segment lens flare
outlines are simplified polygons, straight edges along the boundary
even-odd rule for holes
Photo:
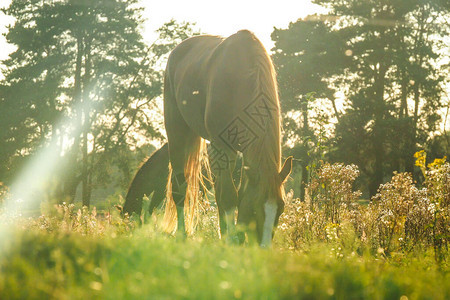
[[[23,169],[19,173],[10,188],[9,197],[6,198],[0,213],[0,244],[5,241],[7,236],[11,233],[12,226],[17,218],[27,214],[39,211],[41,201],[46,199],[47,195],[47,189],[51,183],[51,180],[60,170],[64,157],[60,151],[65,150],[55,141],[43,145],[33,156]],[[73,117],[74,116],[61,118],[54,127],[54,132],[65,133],[63,140],[72,140],[81,134],[83,129],[81,118]],[[71,111],[82,112],[93,111],[95,104],[91,101],[83,101],[72,107]]]

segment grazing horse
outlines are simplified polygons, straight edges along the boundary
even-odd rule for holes
[[[126,212],[130,217],[133,213],[140,217],[142,210],[143,197],[146,195],[152,198],[148,207],[148,215],[152,215],[154,209],[161,205],[165,197],[166,191],[167,179],[169,172],[169,161],[168,146],[166,142],[160,149],[153,152],[151,156],[145,160],[143,164],[139,168],[130,185],[126,196],[124,205],[121,211],[123,216]],[[233,174],[233,182],[238,187],[240,186],[242,165],[242,159],[238,156],[237,161],[237,165]],[[225,234],[224,227],[224,219],[219,219],[220,223],[221,235]],[[203,169],[204,176],[207,176],[207,170]],[[204,185],[210,190],[207,180]],[[212,151],[211,147],[208,147],[209,152]],[[223,216],[222,211],[219,215]]]
[[[274,68],[270,57],[259,40],[250,31],[242,30],[227,38],[206,35],[193,37],[184,41],[175,48],[169,56],[164,79],[164,115],[169,147],[169,155],[171,167],[168,183],[167,199],[173,199],[174,205],[166,205],[166,221],[175,221],[178,215],[178,231],[191,233],[194,225],[194,215],[200,182],[202,165],[208,162],[205,158],[205,140],[210,140],[212,152],[209,161],[214,184],[216,200],[219,210],[219,217],[224,220],[225,231],[232,240],[236,238],[235,213],[238,208],[238,224],[247,230],[254,227],[257,239],[261,246],[270,246],[273,235],[273,231],[284,208],[283,196],[284,192],[283,184],[290,172],[292,165],[292,159],[288,158],[282,167],[281,162],[281,136],[280,109]],[[244,166],[242,185],[239,194],[232,177],[238,151],[242,153]]]
[[[127,213],[131,216],[133,212],[140,217],[142,209],[142,202],[144,195],[150,196],[153,193],[148,209],[149,215],[153,214],[153,210],[161,204],[165,198],[167,179],[169,172],[169,159],[168,146],[166,142],[160,149],[153,152],[153,153],[138,170],[130,185],[125,199],[125,203],[123,207],[123,214]]]
[[[143,164],[139,168],[130,185],[125,199],[125,203],[121,211],[123,216],[126,212],[130,217],[133,213],[140,217],[142,210],[142,200],[146,194],[151,199],[148,208],[148,215],[151,215],[155,209],[161,205],[166,195],[166,191],[167,177],[169,173],[169,149],[167,143],[159,149],[153,152],[151,156],[145,160]],[[242,166],[242,160],[238,155],[235,170],[233,174],[233,182],[238,187],[240,186]],[[225,234],[224,218],[219,219],[220,230],[221,234]],[[208,176],[208,170],[203,169],[203,176]],[[211,188],[208,184],[208,182],[205,182],[205,186],[209,189]],[[212,150],[210,146],[207,151],[212,152]],[[219,216],[223,216],[222,211]]]

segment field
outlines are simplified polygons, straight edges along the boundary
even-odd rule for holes
[[[287,193],[285,211],[281,217],[272,248],[264,249],[252,244],[233,245],[219,239],[216,207],[202,202],[196,232],[186,239],[166,234],[161,230],[162,210],[151,216],[146,224],[140,226],[136,216],[122,218],[118,210],[111,208],[97,212],[95,208],[78,207],[73,204],[63,204],[42,206],[43,215],[32,218],[3,216],[0,223],[0,299],[219,299],[450,299],[449,239],[450,165],[442,160],[423,168],[426,179],[422,188],[418,189],[408,173],[394,174],[390,182],[380,186],[378,194],[368,203],[361,201],[359,192],[351,188],[359,173],[357,167],[340,164],[325,164],[319,169],[308,187],[308,193],[304,202],[294,198],[292,193]]]
[[[268,251],[252,246],[232,246],[200,234],[185,241],[181,241],[153,231],[151,225],[132,231],[116,232],[126,228],[117,224],[100,234],[91,228],[92,233],[69,232],[54,228],[53,233],[37,228],[26,230],[17,228],[2,246],[0,269],[0,293],[2,299],[90,299],[94,298],[115,299],[168,299],[179,298],[202,299],[375,299],[448,299],[450,295],[450,276],[447,268],[438,268],[432,254],[417,256],[413,254],[390,258],[378,255],[347,253],[338,256],[330,244],[313,244],[308,251],[295,251],[284,249],[278,245]]]

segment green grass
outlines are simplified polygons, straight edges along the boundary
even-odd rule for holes
[[[0,243],[0,299],[190,299],[387,299],[399,299],[403,296],[413,299],[450,299],[450,276],[447,269],[438,269],[431,255],[411,256],[387,259],[366,255],[350,254],[338,259],[329,245],[323,243],[311,247],[308,253],[277,249],[266,250],[251,246],[231,246],[215,239],[196,237],[183,241],[163,235],[146,226],[129,234],[106,233],[98,236],[58,231],[51,233],[34,228],[17,229],[12,236]]]

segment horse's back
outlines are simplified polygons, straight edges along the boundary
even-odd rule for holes
[[[224,40],[215,50],[213,62],[211,62],[209,77],[207,99],[205,115],[205,122],[209,135],[220,144],[234,151],[238,151],[243,152],[246,147],[245,141],[253,142],[259,136],[264,135],[264,130],[261,130],[254,121],[249,119],[249,105],[255,101],[256,94],[259,90],[260,79],[257,71],[259,67],[260,60],[259,56],[266,53],[262,45],[256,37],[250,32],[246,30],[242,30]]]
[[[238,123],[246,118],[245,111],[251,101],[254,101],[258,80],[254,77],[258,62],[256,56],[265,51],[258,39],[250,32],[244,29],[225,39],[215,36],[198,36],[185,40],[173,50],[170,56],[166,70],[166,88],[170,85],[170,93],[173,99],[165,99],[165,105],[176,105],[184,122],[197,134],[202,137],[222,144],[221,134],[231,125],[241,125],[247,128],[249,126]],[[243,151],[237,144],[230,147],[234,151]],[[230,143],[225,146],[229,147]]]
[[[205,88],[208,79],[207,72],[207,64],[214,50],[223,39],[219,37],[204,35],[190,38],[184,41],[173,50],[169,58],[166,70],[165,87],[169,89],[168,94],[165,100],[165,105],[170,106],[176,106],[183,120],[170,120],[173,122],[180,122],[184,121],[195,133],[207,139],[207,133],[204,124],[204,115],[206,103]]]
[[[208,35],[201,35],[189,38],[180,43],[170,54],[166,71],[172,76],[179,76],[181,71],[186,71],[187,68],[195,68],[193,69],[201,68],[205,61],[205,58],[209,56],[219,44],[223,41],[223,37]]]

